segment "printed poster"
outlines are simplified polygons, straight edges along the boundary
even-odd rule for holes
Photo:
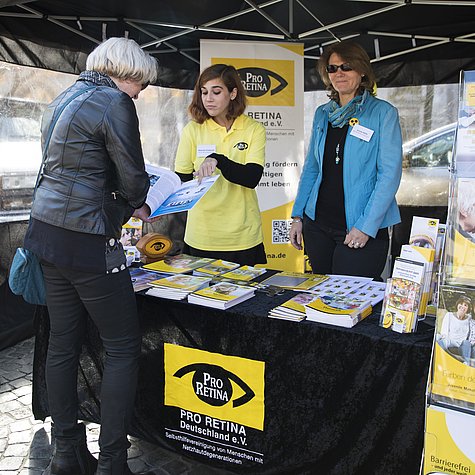
[[[164,343],[165,394],[164,406],[172,415],[163,437],[178,449],[189,455],[202,455],[205,459],[222,461],[232,467],[240,466],[257,467],[264,463],[264,455],[261,442],[264,431],[265,409],[265,362],[230,356],[172,344]]]
[[[264,242],[268,261],[266,267],[275,269],[304,272],[304,257],[302,251],[298,251],[292,247],[288,238],[291,212],[304,160],[304,98],[303,75],[303,44],[284,44],[265,42],[206,40],[201,40],[201,69],[219,63],[231,64],[238,70],[248,97],[247,114],[264,125],[266,129],[266,162],[265,169],[257,190],[263,226]]]

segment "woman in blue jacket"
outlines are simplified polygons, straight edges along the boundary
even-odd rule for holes
[[[366,276],[379,279],[384,268],[389,246],[388,227],[401,221],[395,198],[402,172],[402,139],[397,109],[387,102],[374,97],[375,79],[367,53],[357,43],[341,42],[328,47],[318,62],[318,70],[329,91],[329,102],[316,109],[311,138],[292,213],[290,239],[293,246],[302,250],[303,241],[314,273]]]

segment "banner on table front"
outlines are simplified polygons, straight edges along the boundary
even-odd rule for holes
[[[165,405],[178,407],[191,412],[197,413],[224,421],[228,421],[254,428],[262,431],[264,426],[264,362],[203,351],[191,348],[165,343],[164,348],[165,383]]]
[[[246,113],[266,126],[266,163],[264,173],[257,190],[262,219],[264,235],[264,243],[267,255],[267,267],[285,270],[304,271],[304,261],[302,252],[294,249],[290,244],[288,237],[291,211],[304,159],[303,44],[286,44],[262,42],[201,40],[201,68],[220,63],[231,64],[238,70],[248,97],[248,106]]]

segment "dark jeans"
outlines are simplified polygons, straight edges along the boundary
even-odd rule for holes
[[[333,274],[369,277],[380,281],[386,263],[389,246],[389,237],[387,228],[381,229],[375,238],[370,237],[366,244],[363,248],[354,249],[343,244],[347,231],[336,230],[319,224],[306,216],[303,217],[303,234],[305,250],[310,262],[313,273],[322,274]]]
[[[88,313],[99,330],[105,351],[105,359],[101,389],[101,429],[99,441],[101,458],[108,459],[124,458],[129,444],[126,433],[132,413],[137,381],[138,365],[141,343],[141,338],[135,298],[129,272],[125,271],[106,275],[61,268],[42,262],[47,294],[47,304],[50,317],[50,336],[46,367],[46,378],[49,406],[54,426],[54,432],[57,439],[69,440],[78,438],[79,427],[77,423],[78,410],[77,381],[79,357],[86,327]]]

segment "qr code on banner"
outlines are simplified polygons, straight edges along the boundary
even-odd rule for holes
[[[272,220],[272,244],[284,244],[290,242],[289,238],[289,234],[291,222],[291,220]]]

